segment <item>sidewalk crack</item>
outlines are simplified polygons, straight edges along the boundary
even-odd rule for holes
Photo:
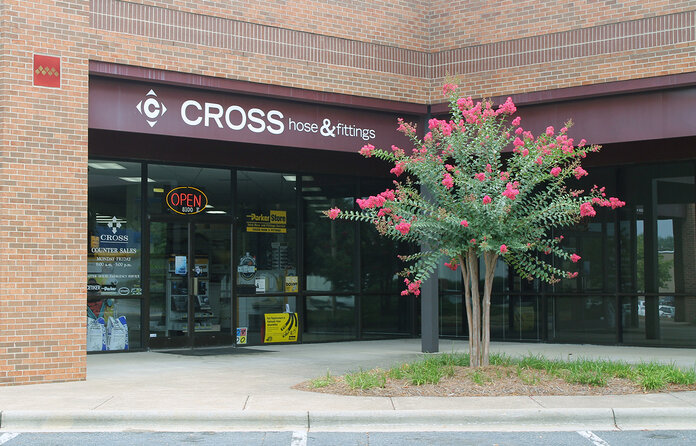
[[[693,403],[680,397],[674,393],[670,392],[669,395],[677,399],[681,402],[683,402],[689,405],[690,406],[696,406],[696,404]]]
[[[91,409],[94,410],[95,410],[102,406],[113,399],[114,399],[114,397],[113,395],[111,396],[96,406]]]
[[[247,395],[247,396],[243,405],[242,411],[246,410],[246,407],[250,397],[250,395]]]
[[[611,410],[612,411],[613,423],[616,429],[621,431],[622,430],[617,424],[616,415],[613,407]]]
[[[393,410],[396,410],[392,397],[388,397],[391,404]]]
[[[546,407],[542,404],[532,396],[529,396],[530,399],[541,407],[544,408]]]

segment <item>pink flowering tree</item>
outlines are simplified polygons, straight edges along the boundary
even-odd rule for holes
[[[456,85],[446,84],[442,92],[449,98],[451,120],[430,119],[424,138],[418,138],[415,127],[400,120],[398,129],[410,138],[413,148],[391,146],[391,150],[378,149],[369,144],[359,150],[364,157],[376,157],[394,164],[390,172],[397,177],[394,188],[357,201],[361,211],[332,209],[325,212],[328,217],[364,221],[375,225],[380,234],[396,240],[410,242],[430,248],[409,256],[399,256],[408,266],[401,272],[406,286],[401,295],[419,295],[421,283],[437,271],[438,263],[445,260],[445,266],[461,272],[464,286],[472,367],[488,365],[490,336],[490,302],[496,263],[500,258],[524,278],[537,278],[549,283],[577,276],[577,272],[564,271],[552,263],[553,256],[577,262],[581,257],[562,248],[562,237],[551,237],[552,230],[577,224],[582,219],[595,217],[597,207],[617,208],[626,204],[616,198],[607,198],[603,188],[595,186],[589,191],[574,189],[572,184],[588,174],[580,165],[587,153],[599,150],[599,146],[586,146],[584,140],[577,142],[567,136],[566,126],[557,131],[551,127],[537,137],[521,127],[521,117],[514,117],[516,108],[511,99],[496,107],[488,101],[474,103],[471,98],[458,97]],[[484,287],[479,289],[479,265],[482,257]]]

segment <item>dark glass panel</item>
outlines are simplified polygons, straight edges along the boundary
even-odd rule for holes
[[[363,295],[361,299],[362,335],[363,338],[378,338],[411,335],[412,305],[413,296],[406,297],[398,295]]]
[[[307,342],[326,341],[351,340],[357,338],[355,301],[355,296],[306,296],[306,323],[304,327],[303,341]]]
[[[321,212],[336,207],[344,211],[352,210],[357,188],[357,182],[355,178],[332,176],[303,176],[302,181],[302,194],[304,210],[304,259],[306,289],[310,291],[354,291],[358,259],[356,245],[356,232],[358,223],[342,219],[330,220]]]

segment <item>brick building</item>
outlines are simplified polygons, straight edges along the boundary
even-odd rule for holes
[[[0,384],[16,384],[84,379],[86,350],[124,350],[127,332],[129,349],[262,343],[268,337],[263,315],[297,311],[300,342],[418,335],[416,302],[399,300],[392,247],[361,226],[329,227],[314,211],[385,188],[384,167],[354,153],[366,140],[385,145],[399,137],[392,126],[398,116],[417,121],[445,112],[439,89],[452,76],[472,97],[513,97],[530,129],[575,120],[574,132],[605,149],[588,161],[592,175],[628,203],[626,208],[567,235],[570,245],[584,253],[580,277],[553,288],[525,282],[501,268],[493,301],[493,339],[696,347],[695,218],[696,118],[696,1],[472,1],[226,2],[215,0],[0,0],[0,188],[3,205],[0,211]],[[439,279],[440,329],[445,336],[467,336],[458,280],[443,271]],[[195,215],[177,205],[199,205]]]

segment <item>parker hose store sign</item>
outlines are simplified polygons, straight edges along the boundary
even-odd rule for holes
[[[264,313],[265,323],[264,343],[272,343],[297,342],[297,338],[299,325],[298,313]]]
[[[397,118],[409,121],[418,120],[415,116],[288,100],[142,82],[126,82],[116,79],[95,77],[90,79],[89,118],[90,128],[227,141],[302,148],[354,152],[366,143],[387,147],[393,144],[407,146],[411,141],[397,130]]]
[[[246,215],[246,232],[267,233],[287,233],[286,224],[287,226],[287,215],[286,211],[274,210],[270,210],[268,214],[258,213],[260,214],[253,213]]]
[[[167,206],[174,212],[181,215],[193,215],[202,212],[208,204],[208,199],[205,193],[199,189],[192,187],[178,187],[169,191],[166,197]]]

